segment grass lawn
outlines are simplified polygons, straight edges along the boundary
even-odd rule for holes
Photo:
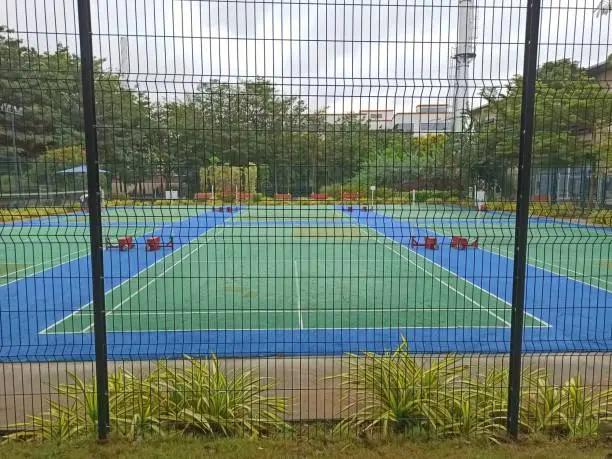
[[[326,458],[352,457],[367,458],[459,458],[491,459],[512,458],[572,459],[591,458],[612,459],[612,442],[591,443],[563,441],[531,440],[522,443],[494,445],[481,442],[467,443],[463,441],[416,441],[407,439],[387,441],[365,441],[334,437],[253,440],[245,439],[209,439],[177,437],[130,442],[118,439],[102,444],[89,440],[72,441],[59,444],[50,442],[42,444],[30,443],[9,443],[0,445],[0,458],[41,458],[45,457],[70,458],[166,458],[194,458],[215,457],[240,459],[255,458],[303,458],[307,457]]]

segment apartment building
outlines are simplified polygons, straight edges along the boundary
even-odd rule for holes
[[[409,132],[419,136],[444,133],[452,130],[453,120],[452,114],[447,104],[421,104],[416,106],[416,110],[412,112],[406,112],[396,113],[393,118],[393,125],[395,129],[405,132]]]
[[[452,128],[452,115],[447,104],[421,104],[416,106],[415,112],[403,112],[397,113],[392,109],[359,110],[358,115],[360,118],[368,123],[370,130],[398,130],[420,136],[449,132]],[[330,124],[340,123],[347,114],[329,113],[325,115],[326,122]]]

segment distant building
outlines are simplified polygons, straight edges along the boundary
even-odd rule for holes
[[[421,104],[416,106],[416,111],[412,112],[396,113],[393,109],[367,110],[361,110],[355,115],[367,122],[370,130],[398,130],[420,136],[443,133],[451,130],[453,124],[452,115],[447,104]],[[334,113],[325,113],[325,121],[330,124],[334,124],[341,123],[345,117],[349,116],[352,114]]]
[[[404,112],[395,114],[393,118],[393,127],[400,131],[413,133],[415,135],[420,136],[450,132],[453,124],[453,117],[447,104],[421,104],[416,106],[416,111],[412,112]]]
[[[123,182],[117,178],[113,178],[111,182],[111,197],[115,197],[125,195],[135,197],[163,197],[165,192],[169,190],[181,190],[181,182],[177,173],[171,173],[169,182],[167,177],[157,174],[147,178],[147,179],[137,183],[127,183]]]
[[[339,113],[341,114],[335,113],[325,113],[325,121],[330,124],[334,124],[342,122],[343,118],[344,118],[345,114]]]
[[[590,76],[594,78],[604,87],[612,90],[612,65],[609,61],[604,61],[604,62],[597,64],[586,69],[586,71]]]
[[[370,130],[386,130],[393,129],[394,109],[383,109],[381,110],[360,110],[359,113],[360,117],[368,122]]]

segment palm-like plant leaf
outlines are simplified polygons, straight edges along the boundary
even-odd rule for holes
[[[408,351],[407,341],[403,339],[397,349],[390,353],[378,354],[367,352],[361,355],[349,355],[348,371],[334,377],[338,379],[343,390],[343,398],[345,405],[342,411],[346,418],[338,425],[339,430],[354,427],[367,431],[380,427],[382,432],[398,431],[414,426],[427,426],[433,430],[451,422],[450,400],[454,395],[453,386],[465,372],[465,367],[460,365],[456,357],[450,356],[426,368],[418,363]]]
[[[203,361],[188,358],[189,364],[179,369],[172,368],[165,362],[158,362],[156,369],[148,376],[141,379],[122,369],[109,376],[108,384],[111,428],[117,433],[130,438],[140,437],[149,433],[163,434],[168,429],[190,430],[208,434],[234,435],[240,433],[258,435],[288,427],[282,417],[287,413],[288,399],[265,394],[274,388],[274,383],[267,383],[250,371],[228,375],[220,369],[219,361],[213,357]],[[95,382],[85,382],[73,374],[68,374],[69,382],[54,388],[61,401],[50,401],[48,410],[24,423],[12,426],[22,430],[9,437],[27,439],[32,438],[62,440],[95,430],[98,414]]]

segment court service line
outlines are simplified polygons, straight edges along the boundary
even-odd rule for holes
[[[291,262],[295,260],[300,263],[305,262],[330,263],[337,262],[353,262],[372,263],[373,260],[369,259],[361,259],[353,258],[355,259],[348,258],[342,259],[338,258],[334,259],[308,259],[294,258],[288,259],[276,258],[276,261],[285,262]],[[192,264],[227,264],[231,266],[244,266],[246,261],[251,261],[253,258],[233,258],[229,260],[193,260],[189,262]]]
[[[134,317],[151,316],[212,315],[245,314],[291,314],[295,312],[295,309],[230,309],[226,310],[191,310],[183,311],[179,310],[161,311],[134,310],[113,312],[113,316],[130,316]],[[381,309],[371,308],[354,308],[332,309],[310,309],[302,312],[302,314],[321,314],[338,313],[357,312],[382,314],[387,313],[424,313],[447,312],[471,312],[486,313],[483,309],[476,307],[474,308],[385,308]],[[491,308],[490,311],[502,311],[507,312],[507,308]],[[93,312],[86,311],[82,315],[92,316]]]
[[[293,260],[294,270],[294,276],[296,289],[296,293],[297,311],[300,329],[304,329],[304,325],[303,320],[301,308],[301,300],[300,289],[299,274],[297,260]]]
[[[377,237],[377,243],[379,243],[389,250],[398,255],[405,260],[412,264],[425,273],[431,276],[443,285],[469,301],[498,320],[506,324],[509,328],[511,325],[508,321],[480,305],[477,301],[461,292],[450,285],[434,274],[430,272],[425,268],[420,266],[413,261],[406,257],[400,252],[397,252],[395,249],[380,241],[379,241]],[[362,230],[366,235],[371,236],[364,230]],[[457,279],[461,278],[455,274],[453,275],[458,278]],[[430,262],[432,261],[426,258],[425,259]],[[375,230],[378,234],[382,234]]]
[[[185,329],[181,328],[133,330],[107,330],[107,333],[128,333],[132,334],[141,333],[181,333],[204,332],[234,332],[238,333],[258,331],[273,332],[290,332],[299,331],[303,332],[316,331],[333,331],[336,333],[358,330],[369,330],[373,331],[394,330],[427,329],[425,330],[440,329],[508,329],[506,325],[489,325],[485,326],[465,325],[450,325],[448,326],[440,325],[434,326],[419,326],[385,327],[311,327],[300,330],[296,328],[201,328]],[[69,335],[82,334],[82,332],[68,331],[64,332],[50,332],[49,335]],[[542,327],[526,326],[524,328],[540,328]]]
[[[121,287],[128,282],[136,278],[141,274],[152,268],[162,261],[168,257],[173,255],[179,252],[184,248],[190,244],[188,243],[183,245],[176,250],[169,253],[153,263],[153,264],[146,266],[136,274],[126,279],[116,286],[109,290],[105,292],[105,295],[112,292],[117,289]],[[72,312],[68,315],[60,319],[38,333],[41,334],[46,334],[50,330],[54,328],[61,323],[69,319],[77,314],[81,312],[92,304],[92,300],[76,310]],[[208,230],[213,230],[219,227],[213,227]],[[200,236],[193,239],[197,240]]]
[[[167,273],[171,271],[178,265],[188,258],[193,255],[193,253],[201,249],[201,244],[197,244],[190,252],[183,256],[177,261],[169,267],[165,268],[162,272],[149,281],[144,285],[124,299],[105,313],[106,318],[111,315],[111,314],[133,298],[134,297],[154,283]],[[93,328],[94,324],[93,322],[81,331],[81,333],[86,333]],[[219,232],[219,234],[224,231],[225,228],[222,228]],[[211,238],[209,237],[203,242],[206,243]]]
[[[105,316],[107,317],[116,310],[123,306],[127,302],[147,288],[154,283],[168,272],[175,268],[178,264],[183,262],[183,260],[189,257],[196,251],[201,248],[198,246],[185,255],[184,255],[177,261],[169,267],[165,269],[159,274],[138,289],[109,310],[105,312]],[[84,328],[80,333],[86,333],[93,328],[94,323],[92,323]]]
[[[405,248],[425,260],[433,264],[443,270],[471,285],[498,300],[511,307],[511,304],[507,301],[491,292],[490,292],[468,280],[460,276],[441,265],[432,260],[431,260],[417,252],[409,249],[402,244],[392,239],[375,229],[376,228],[367,228],[375,232],[385,239],[389,240],[394,244],[399,244],[400,248]],[[525,311],[524,314],[538,321],[548,327],[552,327],[552,325],[545,321]],[[398,253],[402,258],[406,259],[402,254]],[[383,243],[383,245],[391,250],[388,246]],[[505,321],[510,326],[509,322]]]

